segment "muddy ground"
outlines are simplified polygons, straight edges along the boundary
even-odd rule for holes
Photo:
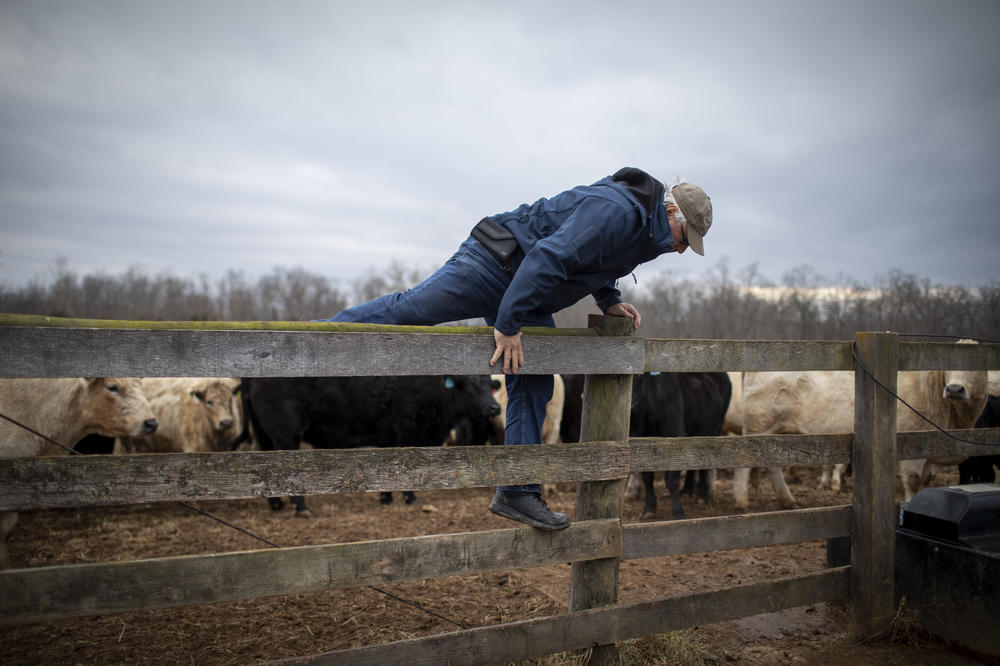
[[[208,606],[76,619],[5,628],[0,636],[0,664],[245,664],[426,635],[455,629],[454,625],[385,594],[408,600],[469,628],[566,612],[570,566],[562,565],[522,570],[352,590],[269,598]],[[176,504],[78,510],[49,510],[23,514],[9,544],[14,568],[256,549],[259,542]],[[817,605],[695,628],[678,636],[690,648],[684,662],[730,664],[839,664],[857,666],[930,664],[967,665],[985,661],[908,630],[895,640],[857,642],[841,606]],[[492,489],[422,492],[418,506],[406,506],[399,498],[389,506],[380,505],[377,494],[355,494],[309,498],[315,517],[310,520],[296,518],[289,510],[273,513],[263,501],[199,502],[198,506],[281,546],[304,545],[507,528],[514,524],[486,511]],[[807,543],[622,562],[620,601],[633,602],[818,570],[825,566],[825,543]],[[839,493],[816,490],[819,468],[797,467],[790,473],[790,486],[803,508],[850,503],[850,487]],[[713,503],[703,506],[684,500],[690,518],[733,513],[729,477],[722,474]],[[779,509],[766,478],[751,496],[751,512]],[[572,514],[576,488],[566,485],[548,499],[551,508]],[[625,508],[625,522],[638,522],[642,502],[630,499]],[[667,493],[658,479],[662,513]]]

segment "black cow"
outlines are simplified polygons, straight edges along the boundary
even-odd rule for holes
[[[304,441],[316,448],[342,448],[440,445],[444,442],[451,428],[464,419],[496,416],[501,408],[492,396],[490,377],[484,376],[413,376],[301,378],[263,378],[243,379],[243,410],[252,425],[261,450],[295,450]],[[291,497],[297,515],[309,515],[302,497]],[[285,503],[279,498],[269,498],[272,508],[281,509]],[[391,493],[382,493],[382,503],[391,502]],[[404,493],[408,504],[415,500],[413,492]]]
[[[651,373],[634,377],[633,382],[629,437],[661,437],[716,436],[721,434],[724,417],[731,398],[732,388],[727,373]],[[582,410],[583,375],[564,376],[566,395],[561,433],[564,442],[579,441]],[[680,472],[665,472],[665,480],[672,499],[672,515],[674,519],[686,518],[679,497]],[[657,502],[653,486],[654,472],[642,472],[646,498],[642,518],[647,520],[656,516]],[[707,474],[700,471],[698,497],[708,498]],[[695,471],[688,471],[686,488],[694,488]]]
[[[95,454],[112,454],[114,451],[115,438],[97,434],[89,434],[75,444],[73,448],[76,453],[88,455]]]
[[[993,483],[996,479],[994,466],[1000,467],[1000,454],[996,455],[976,456],[968,458],[959,465],[960,484],[979,483]],[[975,428],[989,428],[1000,427],[1000,397],[993,395],[989,395],[984,410],[974,425]]]
[[[632,408],[630,426],[630,437],[670,437],[717,436],[721,434],[724,418],[730,402],[732,389],[728,375],[724,373],[654,373],[636,376],[633,383]],[[673,520],[685,518],[679,495],[680,485],[680,473],[665,471],[665,483],[671,495]],[[644,471],[642,475],[646,496],[642,519],[650,519],[656,516],[657,502],[653,486],[654,472]],[[708,499],[707,474],[703,472],[700,476],[699,496]],[[693,487],[693,473],[689,472],[689,484]]]

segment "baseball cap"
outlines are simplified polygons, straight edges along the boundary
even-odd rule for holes
[[[712,207],[710,199],[700,187],[689,183],[679,183],[671,188],[671,194],[687,221],[686,232],[690,248],[698,254],[704,256],[703,238],[712,223]]]

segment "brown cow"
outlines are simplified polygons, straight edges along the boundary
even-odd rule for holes
[[[159,427],[154,435],[138,438],[128,437],[117,439],[115,453],[215,452],[230,449],[240,435],[241,409],[236,395],[240,386],[240,378],[192,378],[146,378],[142,380],[142,387],[159,422]]]
[[[0,379],[0,412],[68,447],[90,434],[99,434],[110,437],[130,437],[153,434],[158,424],[137,378],[59,378],[54,379]],[[66,450],[4,419],[0,419],[0,456],[13,457],[65,454]],[[16,522],[16,512],[0,512],[0,569],[9,566],[6,541]]]

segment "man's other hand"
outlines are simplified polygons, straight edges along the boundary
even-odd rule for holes
[[[607,308],[604,314],[625,317],[633,320],[633,325],[634,329],[638,329],[641,322],[641,315],[633,305],[629,303],[617,303]]]
[[[496,349],[490,361],[491,368],[502,355],[503,359],[502,371],[504,374],[517,373],[518,369],[524,366],[524,357],[521,339],[521,333],[519,332],[511,336],[506,335],[495,329],[494,330],[494,336],[496,345]]]

